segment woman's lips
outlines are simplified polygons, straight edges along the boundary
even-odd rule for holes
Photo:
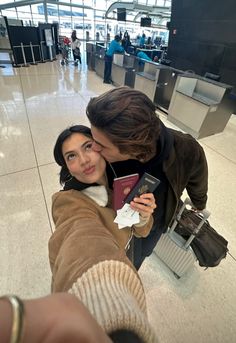
[[[85,175],[90,175],[91,174],[95,171],[95,167],[93,165],[92,167],[85,169],[84,172]]]

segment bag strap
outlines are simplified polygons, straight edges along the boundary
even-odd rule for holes
[[[199,224],[195,229],[194,231],[184,245],[184,248],[187,249],[199,231],[205,222],[209,217],[210,216],[210,212],[205,209],[203,210],[198,212],[198,214],[200,214],[202,218]],[[182,214],[188,204],[189,205],[192,207],[195,207],[189,198],[186,198],[183,204],[175,218],[174,222],[173,223],[168,232],[171,236],[171,234],[175,229],[178,223],[181,218]]]

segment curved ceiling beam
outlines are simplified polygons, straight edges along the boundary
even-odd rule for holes
[[[149,6],[137,3],[131,2],[114,2],[107,10],[105,14],[105,18],[111,19],[115,19],[110,17],[109,18],[109,13],[111,13],[118,8],[126,8],[126,10],[138,12],[141,12],[146,15],[160,15],[160,14],[169,12],[171,15],[171,7],[157,6]]]

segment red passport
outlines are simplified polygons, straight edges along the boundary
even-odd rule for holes
[[[114,179],[113,184],[113,209],[116,210],[122,208],[124,204],[124,200],[130,192],[133,187],[135,186],[139,179],[139,174],[135,173],[137,174],[133,174],[117,178]]]

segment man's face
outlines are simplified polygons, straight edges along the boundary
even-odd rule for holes
[[[102,131],[93,126],[91,126],[92,135],[95,142],[94,142],[92,147],[94,151],[99,152],[100,152],[103,157],[109,162],[114,162],[127,160],[134,157],[131,156],[127,154],[121,154],[119,150],[106,136]]]

